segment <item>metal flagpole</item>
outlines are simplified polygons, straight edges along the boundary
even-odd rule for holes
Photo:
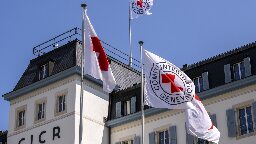
[[[81,87],[80,102],[80,117],[79,132],[79,144],[82,144],[83,128],[83,118],[82,120],[83,114],[83,81],[84,65],[84,56],[85,40],[85,30],[84,32],[85,26],[84,27],[85,23],[85,19],[86,7],[88,5],[84,4],[81,4],[81,6],[83,9],[83,13],[82,28],[82,48],[81,63]]]
[[[143,57],[143,43],[144,43],[143,41],[139,41],[140,49],[140,56],[141,72],[141,104],[142,120],[142,144],[144,144],[144,125],[145,121],[144,116],[144,79],[143,60],[142,55]]]
[[[131,4],[132,4],[130,0],[129,7],[129,45],[130,49],[129,62],[129,66],[132,67],[132,36],[131,21],[131,14],[132,16],[131,11]]]

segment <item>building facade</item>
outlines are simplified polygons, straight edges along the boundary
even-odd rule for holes
[[[42,143],[61,144],[78,144],[80,109],[81,80],[81,44],[79,40],[75,39],[66,43],[61,46],[41,55],[36,58],[31,60],[30,63],[13,90],[2,97],[10,102],[9,122],[7,140],[9,144],[38,144]],[[196,86],[196,91],[203,102],[210,115],[212,120],[221,133],[220,144],[230,144],[255,143],[256,135],[256,44],[253,43],[242,47],[191,65],[184,65],[182,69],[194,82]],[[83,90],[84,95],[83,120],[83,143],[90,144],[140,144],[142,139],[141,130],[141,117],[140,72],[133,68],[128,66],[121,61],[109,55],[109,61],[118,86],[110,95],[102,91],[102,82],[86,75],[83,81],[84,85]],[[145,144],[208,144],[209,142],[198,139],[186,133],[184,112],[181,110],[158,109],[145,106]]]
[[[243,144],[255,143],[256,137],[256,66],[256,44],[253,43],[237,49],[232,50],[223,54],[218,55],[192,65],[184,65],[182,69],[194,82],[196,87],[196,91],[203,102],[214,124],[219,130],[221,135],[219,144]],[[110,127],[110,133],[111,143],[115,144],[138,143],[141,139],[142,128],[141,124],[140,91],[140,85],[137,85],[130,88],[113,93],[111,95],[110,112],[111,110],[110,119],[107,123],[107,126]],[[182,110],[174,110],[150,108],[146,108],[145,113],[145,136],[144,134],[145,143],[150,144],[209,144],[209,142],[196,138],[186,133],[184,111]]]

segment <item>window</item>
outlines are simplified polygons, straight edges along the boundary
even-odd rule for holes
[[[46,116],[46,99],[40,99],[42,100],[38,100],[36,103],[36,109],[35,118],[35,122],[39,122],[45,120]]]
[[[211,142],[210,142],[206,140],[205,140],[195,137],[194,144],[215,144]]]
[[[16,130],[20,129],[25,127],[25,125],[26,121],[25,123],[26,117],[25,119],[26,115],[26,105],[21,107],[20,107],[16,109]]]
[[[126,100],[128,101],[123,101],[122,104],[122,115],[125,116],[131,114],[131,100]]]
[[[158,144],[169,144],[169,135],[168,130],[165,130],[157,132],[157,138]]]
[[[252,106],[246,106],[244,107],[238,108],[237,110],[239,126],[239,134],[242,135],[248,134],[254,132],[253,123],[252,110]]]
[[[56,110],[55,114],[58,114],[56,115],[61,114],[62,114],[66,112],[66,95],[64,94],[62,95],[58,95],[56,99]]]
[[[244,62],[240,62],[233,65],[233,79],[235,80],[239,80],[245,78],[245,71]]]
[[[193,79],[195,86],[195,92],[198,93],[203,91],[203,79],[200,75],[199,77],[197,77]]]
[[[39,120],[45,118],[45,103],[44,102],[42,103],[37,105],[37,111],[38,109],[37,116],[37,120]]]
[[[133,140],[125,140],[127,141],[122,141],[121,144],[133,144]]]
[[[41,66],[40,65],[39,76],[39,80],[41,80],[49,76],[49,64],[45,64]]]
[[[25,123],[25,110],[21,110],[23,111],[18,112],[18,127],[23,126]]]
[[[235,137],[238,139],[243,138],[254,135],[255,133],[255,123],[256,115],[254,115],[254,113],[256,110],[256,101],[255,101],[252,99],[235,105],[234,104],[233,108],[227,110],[226,112],[227,116],[228,134],[229,137]]]
[[[115,117],[118,118],[124,116],[130,115],[131,114],[136,113],[136,96],[134,96],[132,97],[127,100],[127,99],[123,101],[119,101],[115,103]]]
[[[65,111],[66,107],[65,106],[66,102],[65,99],[65,95],[61,96],[59,96],[58,99],[58,112],[62,112]]]

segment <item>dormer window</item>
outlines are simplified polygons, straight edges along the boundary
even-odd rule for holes
[[[116,103],[116,118],[117,118],[131,114],[135,113],[136,111],[136,96],[134,96],[129,99],[124,101],[120,101]]]
[[[234,80],[239,80],[245,78],[245,71],[244,62],[243,61],[238,63],[237,63],[233,65],[233,74]]]
[[[200,76],[193,78],[193,80],[195,87],[195,91],[196,93],[200,93],[201,92],[209,89],[209,82],[208,75],[208,71],[204,71],[206,72],[203,72]]]
[[[122,111],[121,112],[123,116],[125,116],[131,114],[131,100],[126,100],[128,101],[123,101],[122,104]]]
[[[193,79],[195,86],[195,92],[198,93],[203,91],[203,79],[200,75],[199,77],[197,77]]]
[[[40,67],[39,76],[39,80],[41,80],[49,76],[49,64],[47,64],[49,63],[45,64],[41,66]]]
[[[229,83],[233,81],[235,81],[248,77],[252,75],[252,69],[250,59],[250,57],[247,57],[243,59],[244,60],[234,64],[228,64],[224,65],[225,82],[225,83]]]
[[[52,73],[54,66],[54,62],[50,60],[50,61],[40,66],[39,71],[39,80],[45,79],[47,77],[52,75]]]

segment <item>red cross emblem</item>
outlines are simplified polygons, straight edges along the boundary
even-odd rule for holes
[[[175,79],[175,75],[170,74],[166,73],[168,74],[161,74],[162,79],[162,83],[170,83],[171,90],[171,94],[172,93],[183,91],[183,88],[182,87],[178,87],[175,83],[174,81]]]
[[[143,4],[142,0],[137,0],[137,5],[142,8],[142,4]]]
[[[98,54],[99,52],[98,61],[99,65],[101,70],[104,71],[108,71],[109,65],[107,57],[101,44],[99,39],[97,38],[99,37],[91,37],[92,42],[93,46],[93,51],[97,52]]]

